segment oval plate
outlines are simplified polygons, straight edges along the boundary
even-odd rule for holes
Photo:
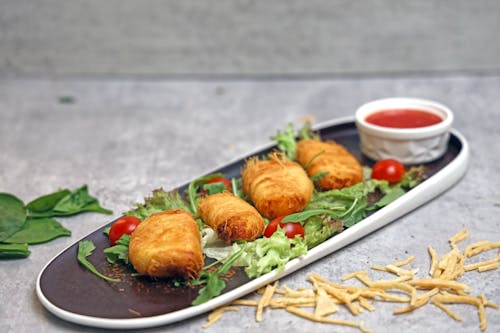
[[[121,278],[121,283],[109,283],[95,276],[76,262],[78,242],[65,249],[47,264],[39,274],[36,284],[36,293],[43,306],[55,315],[65,320],[84,325],[104,328],[123,329],[143,328],[163,325],[195,316],[230,302],[297,270],[359,239],[393,221],[435,197],[456,183],[465,173],[469,156],[469,148],[465,139],[457,130],[452,130],[446,154],[438,160],[425,164],[427,179],[387,206],[370,215],[363,220],[312,249],[305,255],[289,262],[282,272],[273,271],[258,278],[248,279],[242,269],[235,269],[223,294],[201,305],[191,306],[198,293],[199,287],[173,287],[171,282],[132,276],[127,268],[121,265],[108,265],[102,250],[109,246],[108,240],[103,231],[111,222],[83,238],[94,242],[96,249],[89,259],[97,269],[107,275]],[[330,139],[342,144],[361,161],[364,166],[374,164],[360,153],[358,134],[352,118],[335,120],[315,126],[323,139]],[[246,158],[250,156],[265,154],[276,148],[270,144],[222,167],[207,173],[222,172],[228,177],[239,177],[241,168]],[[178,188],[181,193],[188,185]]]

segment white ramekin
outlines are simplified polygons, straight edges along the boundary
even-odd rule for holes
[[[382,159],[393,158],[398,160],[404,164],[412,164],[423,163],[438,159],[445,153],[449,139],[449,133],[453,120],[453,114],[447,106],[436,102],[422,99],[408,98],[388,98],[370,102],[363,105],[356,110],[356,124],[360,138],[361,151],[368,157],[376,161]],[[375,112],[388,109],[415,109],[427,111],[440,116],[443,120],[437,124],[424,127],[412,128],[394,128],[384,127],[368,123],[365,119],[369,115]]]

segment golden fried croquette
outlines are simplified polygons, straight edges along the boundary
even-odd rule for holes
[[[303,168],[298,164],[278,154],[269,154],[270,160],[262,160],[255,157],[247,160],[242,172],[242,178],[243,188],[245,192],[260,213],[266,217],[273,218],[283,216],[302,211],[305,206],[310,202],[314,187]]]
[[[327,190],[332,189],[339,189],[344,187],[351,186],[363,180],[363,170],[361,165],[354,156],[341,145],[331,141],[324,142],[313,139],[305,139],[298,142],[297,147],[297,160],[307,171],[310,177],[313,177],[320,173],[327,173],[315,183],[323,189]]]
[[[200,240],[201,236],[196,222],[188,212],[179,209],[165,211],[151,215],[138,225],[131,236],[129,247],[129,257],[131,262],[138,273],[154,277],[180,277],[186,279],[196,278],[201,271],[204,263],[204,259]]]
[[[237,240],[253,240],[260,236],[264,229],[264,220],[256,209],[244,200],[227,192],[210,195],[200,200],[199,205],[199,213],[204,222],[217,232],[218,237],[228,243]]]

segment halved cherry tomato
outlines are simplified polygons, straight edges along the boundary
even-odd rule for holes
[[[406,172],[405,167],[399,161],[392,159],[379,160],[373,167],[372,170],[371,179],[384,180],[391,182],[395,182],[400,181]]]
[[[264,236],[268,238],[272,236],[277,229],[281,222],[281,220],[286,216],[284,216],[276,218],[269,222],[264,231]]]
[[[284,216],[273,219],[269,224],[268,224],[264,232],[264,236],[268,238],[272,236],[280,226],[280,228],[285,230],[285,235],[289,238],[294,238],[297,234],[304,238],[304,230],[301,224],[297,222],[284,222],[286,223],[280,222],[286,217]]]
[[[205,184],[222,183],[224,184],[228,192],[231,192],[232,188],[232,186],[231,182],[227,179],[223,177],[217,177],[207,181]],[[206,190],[202,188],[201,191],[201,193],[205,195],[209,193]]]
[[[123,216],[117,220],[113,223],[109,232],[109,241],[111,246],[114,246],[119,239],[125,234],[130,235],[136,228],[141,222],[141,220],[134,216]]]

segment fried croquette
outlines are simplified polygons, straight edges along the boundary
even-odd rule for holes
[[[242,172],[242,181],[244,191],[251,200],[259,212],[265,217],[272,218],[283,216],[302,211],[305,206],[310,202],[314,188],[313,184],[302,167],[296,163],[279,154],[274,153],[269,155],[270,159],[264,160],[255,157],[247,160]]]
[[[149,276],[161,278],[168,277],[180,277],[186,279],[196,278],[201,271],[204,263],[204,259],[200,241],[201,236],[196,222],[188,212],[179,209],[165,211],[151,215],[138,225],[131,236],[129,247],[129,257],[132,264],[138,273]]]
[[[298,142],[297,147],[297,161],[306,169],[309,176],[313,177],[321,173],[325,174],[315,183],[324,190],[339,189],[344,187],[351,186],[363,180],[363,170],[361,165],[354,156],[341,145],[331,141],[321,141],[314,139],[305,139]]]
[[[210,195],[200,200],[199,205],[199,212],[201,217],[205,223],[215,230],[219,238],[223,240],[227,243],[238,240],[245,240],[249,241],[255,239],[261,235],[264,229],[264,220],[256,209],[251,205],[242,199],[227,192]]]

